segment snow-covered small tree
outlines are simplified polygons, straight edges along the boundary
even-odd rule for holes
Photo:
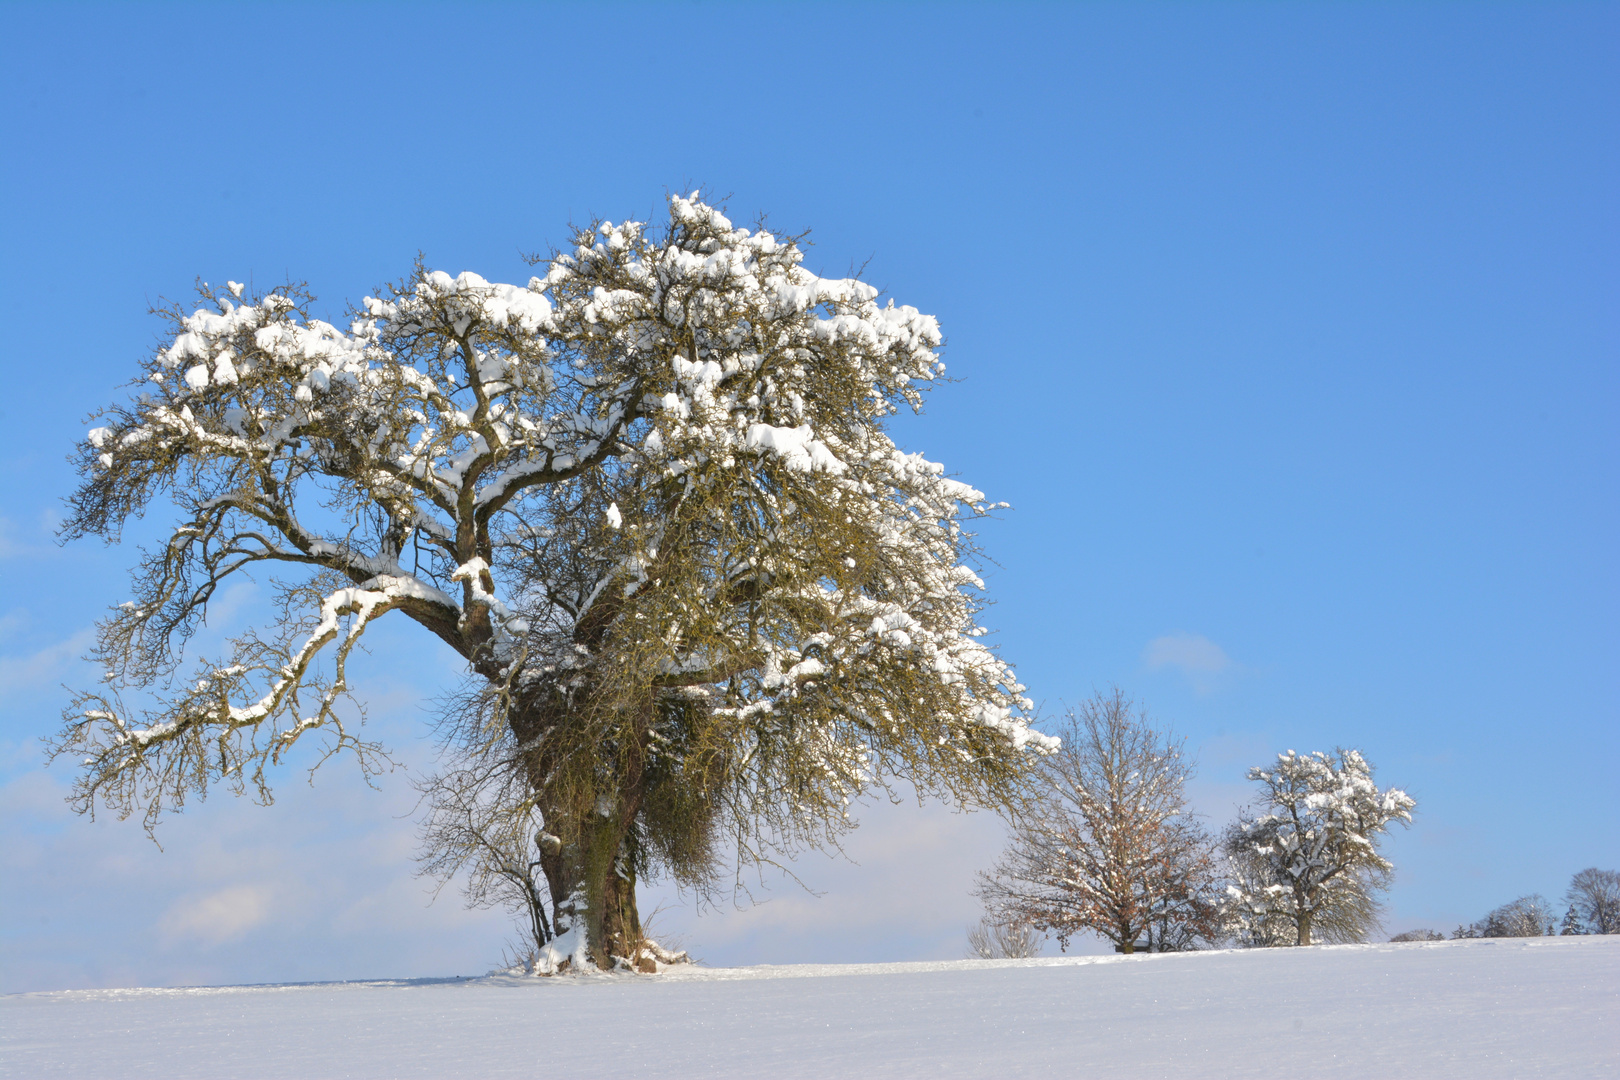
[[[1075,933],[1096,932],[1129,954],[1141,944],[1152,951],[1180,951],[1220,936],[1219,897],[1211,842],[1185,806],[1184,784],[1193,771],[1180,739],[1161,729],[1117,689],[1087,701],[1060,727],[1061,749],[1042,761],[1027,802],[1014,817],[1012,844],[991,873],[980,873],[976,891],[996,921],[1029,925],[1055,934],[1064,948]]]
[[[428,866],[497,885],[527,863],[535,829],[550,837],[532,851],[546,882],[553,950],[568,963],[635,964],[643,946],[635,899],[637,880],[660,873],[702,890],[724,863],[837,836],[853,798],[896,777],[967,804],[1000,804],[1049,739],[1028,728],[1021,686],[983,641],[969,521],[991,510],[983,495],[890,439],[885,421],[942,372],[937,321],[859,281],[813,275],[796,241],[738,227],[695,195],[670,198],[667,224],[593,222],[523,287],[423,268],[350,314],[347,330],[314,317],[303,289],[203,291],[204,307],[168,310],[172,333],[136,378],[140,390],[88,434],[64,535],[117,539],[127,517],[172,503],[177,521],[135,569],[133,597],[104,620],[93,655],[107,681],[74,697],[54,750],[82,765],[76,805],[142,813],[147,822],[218,785],[269,800],[271,767],[325,736],[318,760],[349,750],[366,772],[383,766],[382,749],[360,737],[347,667],[374,621],[398,613],[461,657],[471,684],[450,717],[449,766],[431,783]],[[183,653],[220,586],[261,572],[277,597],[258,624],[182,676]]]
[[[1378,843],[1392,821],[1410,822],[1415,800],[1397,788],[1380,791],[1373,781],[1373,767],[1355,750],[1340,750],[1332,754],[1284,752],[1272,768],[1252,767],[1247,777],[1263,786],[1255,806],[1227,831],[1225,842],[1232,880],[1228,888],[1228,911],[1240,940],[1249,945],[1311,944],[1314,937],[1332,941],[1361,941],[1378,926],[1380,907],[1376,893],[1387,887],[1394,867],[1378,853]]]
[[[1620,934],[1620,871],[1601,870],[1594,867],[1583,870],[1574,875],[1564,898],[1577,917],[1584,933],[1597,934]]]
[[[1575,906],[1572,904],[1567,907],[1566,912],[1560,923],[1559,930],[1560,936],[1577,936],[1584,935],[1586,931],[1582,921],[1576,910]]]

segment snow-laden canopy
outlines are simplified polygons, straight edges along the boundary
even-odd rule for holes
[[[1044,748],[1010,669],[983,642],[966,519],[991,510],[983,494],[892,443],[883,422],[943,371],[937,321],[857,280],[822,278],[806,269],[796,241],[738,227],[695,195],[672,198],[667,226],[603,222],[583,231],[522,287],[424,269],[354,310],[346,328],[313,317],[310,296],[296,285],[252,295],[235,282],[195,311],[170,310],[174,332],[143,369],[139,393],[87,433],[68,534],[117,536],[123,520],[165,495],[180,511],[170,539],[143,555],[132,598],[105,621],[95,655],[108,669],[105,686],[78,696],[59,746],[85,759],[80,801],[156,813],[211,783],[264,786],[264,768],[311,732],[330,733],[327,749],[372,754],[341,707],[350,652],[373,620],[399,610],[457,651],[507,710],[513,753],[535,753],[557,724],[535,709],[609,711],[654,753],[677,759],[701,749],[734,794],[784,796],[784,777],[822,791],[825,811],[892,769],[963,796],[982,796],[1024,748]],[[272,570],[281,610],[180,683],[167,683],[218,586],[252,570]],[[703,716],[704,736],[661,730]],[[530,783],[543,787],[551,774],[533,758]]]
[[[1238,933],[1255,944],[1279,943],[1291,936],[1300,944],[1310,944],[1312,927],[1329,940],[1356,941],[1377,923],[1379,905],[1372,893],[1386,884],[1393,867],[1377,850],[1380,838],[1394,821],[1410,822],[1416,801],[1399,788],[1379,789],[1374,782],[1372,766],[1354,749],[1327,753],[1296,754],[1292,749],[1279,755],[1273,768],[1250,768],[1248,778],[1263,785],[1258,814],[1243,817],[1227,838],[1234,882],[1227,890]]]

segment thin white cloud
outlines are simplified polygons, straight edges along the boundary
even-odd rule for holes
[[[87,627],[66,639],[29,654],[18,656],[0,656],[0,692],[8,694],[56,682],[72,663],[79,659],[94,640],[95,629]]]
[[[1191,675],[1210,675],[1225,671],[1232,666],[1232,661],[1222,648],[1202,635],[1179,632],[1156,638],[1148,643],[1143,653],[1143,662],[1150,670],[1173,666]]]
[[[15,526],[12,520],[8,517],[0,515],[0,559],[8,559],[25,557],[34,553],[29,546],[19,543],[15,538]]]
[[[238,580],[215,594],[209,603],[207,613],[207,627],[216,634],[230,633],[238,621],[238,617],[245,612],[252,613],[252,606],[258,598],[259,588],[253,581]]]
[[[255,885],[237,885],[201,896],[184,899],[171,906],[162,920],[165,935],[171,939],[185,937],[211,944],[220,944],[240,937],[267,920],[271,907],[271,896],[268,887]]]
[[[33,534],[32,538],[21,538],[18,534],[22,530],[14,519],[5,515],[0,515],[0,560],[32,560],[55,557],[60,550],[49,540],[56,528],[57,518],[53,512],[47,511],[40,514],[37,529],[29,530]]]
[[[758,885],[751,873],[744,878],[753,896],[736,909],[726,902],[707,909],[669,885],[656,886],[642,896],[643,915],[659,904],[665,905],[656,920],[658,932],[710,964],[856,962],[874,958],[955,959],[965,955],[967,930],[984,912],[973,892],[976,872],[989,869],[1006,844],[1005,823],[992,813],[962,814],[935,802],[917,807],[903,789],[901,804],[892,805],[880,796],[858,806],[859,828],[841,840],[849,859],[806,850],[787,862],[811,893],[792,880],[768,872]]]
[[[17,636],[29,626],[31,620],[28,612],[23,609],[14,609],[0,616],[0,640]]]

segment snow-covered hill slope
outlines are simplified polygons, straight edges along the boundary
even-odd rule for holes
[[[637,1076],[642,1077],[1265,1077],[1582,1078],[1620,1075],[1620,937],[1494,940],[1155,956],[729,969],[678,969],[660,977],[510,978],[25,994],[0,998],[0,1075],[8,1077],[220,1078]]]

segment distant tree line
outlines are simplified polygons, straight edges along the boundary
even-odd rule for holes
[[[1573,876],[1563,898],[1565,909],[1561,918],[1557,917],[1556,907],[1541,894],[1528,894],[1495,908],[1479,921],[1457,927],[1451,935],[1453,939],[1594,935],[1620,933],[1620,872],[1592,867],[1582,870]],[[1420,930],[1398,935],[1391,941],[1443,940],[1443,936],[1433,930]]]
[[[1591,935],[1620,933],[1620,872],[1595,868],[1584,869],[1573,876],[1563,898],[1565,913],[1559,918],[1554,904],[1541,894],[1527,894],[1494,909],[1478,921],[1458,926],[1451,935],[1451,939],[1500,938]],[[1396,943],[1446,940],[1445,935],[1431,929],[1417,929],[1398,934],[1389,940]]]

